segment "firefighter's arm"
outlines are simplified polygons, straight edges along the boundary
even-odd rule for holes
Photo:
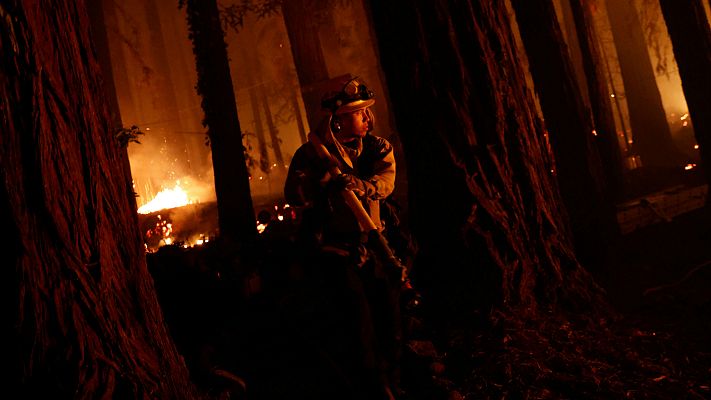
[[[394,189],[396,169],[395,164],[395,160],[392,147],[386,140],[381,138],[379,145],[379,157],[374,161],[373,176],[363,179],[350,174],[342,174],[335,178],[335,183],[336,187],[352,190],[358,197],[365,197],[377,200],[382,199],[390,195]]]
[[[284,192],[286,202],[294,206],[307,206],[311,204],[321,188],[324,179],[327,179],[325,166],[316,158],[315,151],[309,146],[302,146],[295,152],[289,167],[287,177],[285,181]]]

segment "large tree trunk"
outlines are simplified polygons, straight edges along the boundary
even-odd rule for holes
[[[91,25],[91,36],[94,41],[98,60],[103,78],[102,83],[103,91],[107,96],[106,100],[109,108],[111,125],[113,129],[118,129],[122,127],[122,123],[119,104],[115,86],[114,73],[112,65],[112,57],[110,53],[109,39],[104,14],[104,0],[98,0],[87,3],[87,9]]]
[[[282,11],[290,42],[293,57],[301,89],[308,122],[312,131],[316,129],[322,117],[320,103],[322,94],[319,86],[329,79],[328,72],[319,36],[318,13],[324,8],[324,4],[319,0],[284,0],[282,4]]]
[[[217,199],[220,236],[227,239],[241,241],[253,241],[256,237],[256,223],[249,185],[249,174],[246,165],[240,127],[224,37],[220,22],[216,0],[186,0],[187,16],[196,62],[198,77],[198,92],[203,97],[202,105],[205,116],[204,122],[208,128],[212,153],[215,181],[215,191]]]
[[[553,4],[551,0],[511,0],[528,58],[530,70],[539,99],[555,157],[555,173],[569,218],[577,255],[585,264],[599,261],[598,256],[603,255],[610,238],[614,237],[617,227],[615,209],[606,187],[599,155],[594,141],[595,137],[593,123],[583,101],[582,95],[574,75],[573,65],[563,38]]]
[[[167,332],[151,278],[146,268],[144,248],[138,228],[135,200],[125,171],[126,153],[114,137],[96,57],[90,46],[88,14],[82,1],[26,2],[8,0],[0,3],[0,97],[0,175],[0,225],[6,238],[0,246],[0,262],[3,266],[6,302],[12,312],[6,331],[11,372],[7,391],[19,398],[136,399],[196,397],[195,387],[189,382],[188,371]]]
[[[665,0],[659,0],[673,46],[674,54],[678,65],[683,87],[701,156],[707,180],[711,184],[711,80],[709,76],[711,72],[711,31],[704,7],[701,3],[692,1],[684,2],[676,2]]]
[[[503,309],[517,309],[522,317],[533,316],[562,302],[574,307],[589,304],[593,285],[576,260],[560,209],[560,201],[552,170],[554,165],[532,98],[524,83],[524,74],[515,53],[515,45],[503,1],[409,1],[370,2],[382,61],[407,162],[412,229],[420,247],[412,278],[422,290],[426,301],[436,312],[432,314],[444,318],[470,320],[475,308],[496,305]]]
[[[609,94],[607,81],[603,67],[604,60],[602,59],[598,45],[598,40],[592,15],[588,4],[584,4],[582,0],[569,0],[572,15],[575,22],[578,41],[581,53],[590,102],[597,135],[596,137],[600,155],[609,192],[614,199],[620,199],[623,187],[623,169],[621,152],[617,137],[614,116]]]
[[[640,157],[644,166],[653,167],[680,167],[682,160],[679,152],[673,142],[649,55],[644,39],[644,34],[633,2],[626,0],[606,0],[608,13],[623,79],[629,112],[630,123],[634,137],[633,148]]]

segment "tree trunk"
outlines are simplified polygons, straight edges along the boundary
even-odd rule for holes
[[[145,252],[138,227],[135,200],[124,169],[126,154],[114,137],[97,61],[91,48],[88,15],[83,1],[23,2],[10,0],[0,3],[0,71],[0,129],[3,133],[0,143],[0,223],[6,239],[0,246],[0,262],[3,266],[6,301],[13,311],[9,324],[10,387],[4,388],[18,398],[137,399],[197,397],[195,387],[189,382],[188,371],[169,336],[145,262]]]
[[[202,104],[212,152],[218,210],[218,222],[221,237],[231,240],[242,241],[253,241],[256,237],[256,223],[250,191],[248,170],[246,165],[235,97],[230,72],[223,32],[222,32],[216,0],[187,0],[187,17],[195,55],[198,78],[198,92],[203,97]]]
[[[275,160],[277,164],[277,168],[280,170],[284,170],[284,160],[281,149],[281,141],[278,135],[278,129],[275,124],[269,104],[268,93],[265,84],[262,84],[259,88],[259,92],[264,110],[267,123],[267,128],[269,132],[272,148],[275,155]]]
[[[322,117],[320,103],[322,95],[319,85],[328,80],[329,76],[319,37],[319,25],[317,19],[317,10],[324,5],[317,0],[284,0],[282,4],[282,11],[290,42],[293,57],[301,89],[307,116],[307,120],[312,131],[317,127]]]
[[[293,95],[289,96],[295,117],[300,139],[302,144],[307,141],[306,132],[304,126],[304,122],[301,113],[301,111],[298,100],[298,92],[294,91]]]
[[[551,0],[511,0],[528,58],[530,70],[538,95],[555,158],[554,168],[568,215],[578,257],[586,265],[603,261],[598,259],[609,245],[609,239],[614,237],[617,228],[615,210],[605,184],[599,155],[594,140],[593,123],[585,106],[574,73],[572,62],[564,42],[553,4]]]
[[[711,71],[711,31],[705,10],[701,3],[692,1],[688,2],[674,2],[666,0],[659,0],[673,46],[674,54],[679,68],[682,84],[700,153],[707,182],[711,183],[711,80],[708,75]]]
[[[574,70],[576,79],[582,95],[586,107],[590,107],[588,101],[590,97],[588,93],[587,82],[585,75],[583,63],[583,57],[578,39],[578,28],[575,21],[570,4],[568,0],[555,0],[560,7],[562,17],[558,19],[562,22],[562,29],[565,37],[567,46]]]
[[[494,305],[506,310],[517,309],[520,316],[529,317],[562,304],[573,307],[591,304],[594,285],[576,260],[560,209],[561,204],[552,170],[553,161],[521,68],[503,1],[409,1],[370,2],[383,66],[407,161],[410,212],[413,232],[418,242],[419,250],[412,277],[423,292],[425,302],[434,308],[433,315],[451,323],[456,320],[466,323],[478,307],[485,310]]]
[[[117,99],[120,108],[122,102],[118,99],[125,99],[123,102],[124,111],[123,116],[127,114],[132,115],[138,115],[135,109],[135,105],[127,72],[126,60],[124,55],[123,48],[125,44],[119,40],[119,22],[116,13],[115,4],[110,1],[96,1],[96,3],[101,3],[103,22],[107,36],[107,51],[111,53],[110,55],[112,71],[112,84],[115,88]],[[123,124],[123,118],[119,121]]]
[[[257,145],[259,154],[258,167],[264,174],[269,174],[269,159],[268,148],[261,116],[261,107],[257,92],[258,88],[254,84],[252,80],[249,80],[250,84],[248,91],[255,124],[255,133],[257,141]]]
[[[607,81],[603,67],[603,62],[598,45],[598,41],[593,19],[588,5],[581,0],[568,0],[575,23],[579,46],[583,60],[583,64],[594,122],[598,147],[608,188],[613,199],[620,199],[623,187],[623,169],[621,153],[616,131],[613,111],[608,89]]]
[[[607,9],[621,70],[629,112],[630,123],[634,137],[633,149],[640,156],[644,166],[653,167],[680,167],[682,162],[681,157],[673,142],[653,70],[639,18],[632,2],[619,0],[606,0]]]
[[[107,94],[107,101],[109,109],[111,125],[113,129],[118,129],[122,127],[122,123],[119,104],[114,79],[107,28],[104,16],[104,0],[98,0],[87,3],[87,9],[91,25],[91,36],[94,41],[98,60],[103,78],[102,81],[103,92]]]
[[[173,82],[170,66],[174,61],[169,58],[167,54],[166,43],[164,39],[159,9],[155,0],[143,0],[142,5],[147,18],[149,52],[153,61],[155,89],[152,93],[156,100],[158,105],[155,109],[160,123],[157,124],[160,132],[163,136],[163,140],[166,145],[166,158],[174,171],[182,175],[189,171],[188,156],[184,136],[178,134],[185,125],[181,120],[181,116],[176,97],[175,86]]]

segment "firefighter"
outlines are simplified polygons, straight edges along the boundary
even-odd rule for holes
[[[394,399],[397,389],[401,336],[399,305],[399,278],[387,271],[366,245],[367,237],[351,209],[343,199],[342,190],[350,190],[355,193],[377,228],[382,231],[385,224],[381,221],[380,206],[394,191],[396,168],[392,146],[386,139],[373,135],[374,117],[370,108],[375,101],[373,92],[358,78],[337,82],[337,90],[326,93],[321,105],[328,114],[315,133],[328,150],[331,157],[326,159],[318,155],[312,142],[305,143],[295,152],[290,165],[285,185],[285,195],[287,203],[300,207],[302,217],[299,236],[303,248],[314,249],[315,276],[322,281],[324,290],[332,295],[324,300],[324,306],[331,309],[323,313],[336,321],[327,331],[329,335],[340,329],[338,334],[324,339],[329,345],[335,361],[340,364],[353,389],[352,398],[367,399]],[[343,174],[331,177],[328,170],[335,165]]]

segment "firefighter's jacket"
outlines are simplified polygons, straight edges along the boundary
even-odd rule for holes
[[[310,221],[320,227],[324,240],[361,236],[363,230],[356,218],[339,193],[327,189],[330,176],[327,171],[328,163],[320,158],[312,144],[308,141],[296,151],[290,164],[285,186],[285,198],[290,205],[305,207],[317,221]],[[329,130],[327,134],[319,135],[325,146],[337,161],[340,172],[351,174],[371,184],[366,186],[367,190],[359,198],[364,207],[377,227],[382,231],[383,225],[380,216],[380,202],[394,191],[396,168],[392,145],[385,139],[368,133],[365,137],[347,146],[338,142]]]

